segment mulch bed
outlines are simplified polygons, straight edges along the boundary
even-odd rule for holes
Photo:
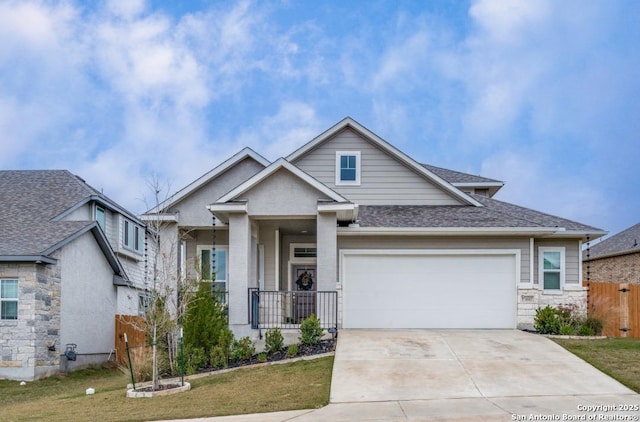
[[[257,355],[252,356],[250,359],[239,361],[229,362],[228,368],[232,368],[246,366],[268,362],[280,361],[300,357],[310,356],[332,352],[335,350],[336,341],[333,338],[328,340],[322,340],[316,345],[308,345],[298,344],[298,353],[293,356],[288,355],[288,347],[284,347],[277,352],[273,353],[267,355],[266,360],[259,360]],[[210,372],[227,368],[217,368],[207,367],[198,372]]]

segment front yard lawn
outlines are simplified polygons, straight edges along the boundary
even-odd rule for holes
[[[633,390],[640,393],[640,339],[630,338],[609,338],[605,339],[588,340],[586,339],[575,340],[567,339],[552,339],[563,347],[576,355],[600,370],[614,378]]]
[[[73,372],[66,376],[57,376],[20,386],[18,381],[0,381],[0,418],[4,421],[38,420],[49,421],[132,421],[192,418],[313,408],[319,408],[329,403],[329,397],[333,357],[253,368],[249,367],[226,373],[191,380],[192,391],[169,396],[141,399],[125,398],[128,377],[116,369],[96,368]],[[95,395],[85,395],[85,390],[90,387],[95,389]]]

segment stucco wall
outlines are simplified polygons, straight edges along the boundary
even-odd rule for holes
[[[640,283],[640,253],[630,254],[593,260],[588,262],[591,281],[601,282],[624,283]],[[583,263],[583,272],[585,279],[587,274],[587,263]]]
[[[86,233],[63,248],[61,252],[61,270],[62,280],[60,337],[62,350],[68,342],[77,344],[76,354],[80,355],[89,354],[104,354],[105,359],[114,347],[115,327],[115,317],[117,306],[116,288],[113,284],[113,271],[97,244],[91,233]]]

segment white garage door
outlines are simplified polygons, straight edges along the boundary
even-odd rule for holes
[[[343,327],[348,328],[516,328],[516,292],[518,251],[424,251],[409,250],[395,251],[347,250],[341,252],[341,277],[343,292]]]

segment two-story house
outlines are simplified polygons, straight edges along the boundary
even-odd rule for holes
[[[138,315],[145,302],[147,241],[145,223],[68,171],[0,171],[0,378],[29,380],[107,360],[114,351],[116,314]],[[67,358],[69,349],[75,353],[75,361]]]
[[[318,315],[325,328],[531,328],[537,307],[573,303],[584,309],[587,295],[582,285],[581,256],[582,241],[606,234],[600,229],[493,199],[503,182],[419,163],[351,118],[344,119],[290,154],[271,162],[247,147],[145,214],[142,220],[160,216],[168,224],[161,237],[176,246],[176,271],[192,275],[198,272],[227,295],[229,323],[236,336],[255,336],[267,327],[293,328],[310,313]]]

